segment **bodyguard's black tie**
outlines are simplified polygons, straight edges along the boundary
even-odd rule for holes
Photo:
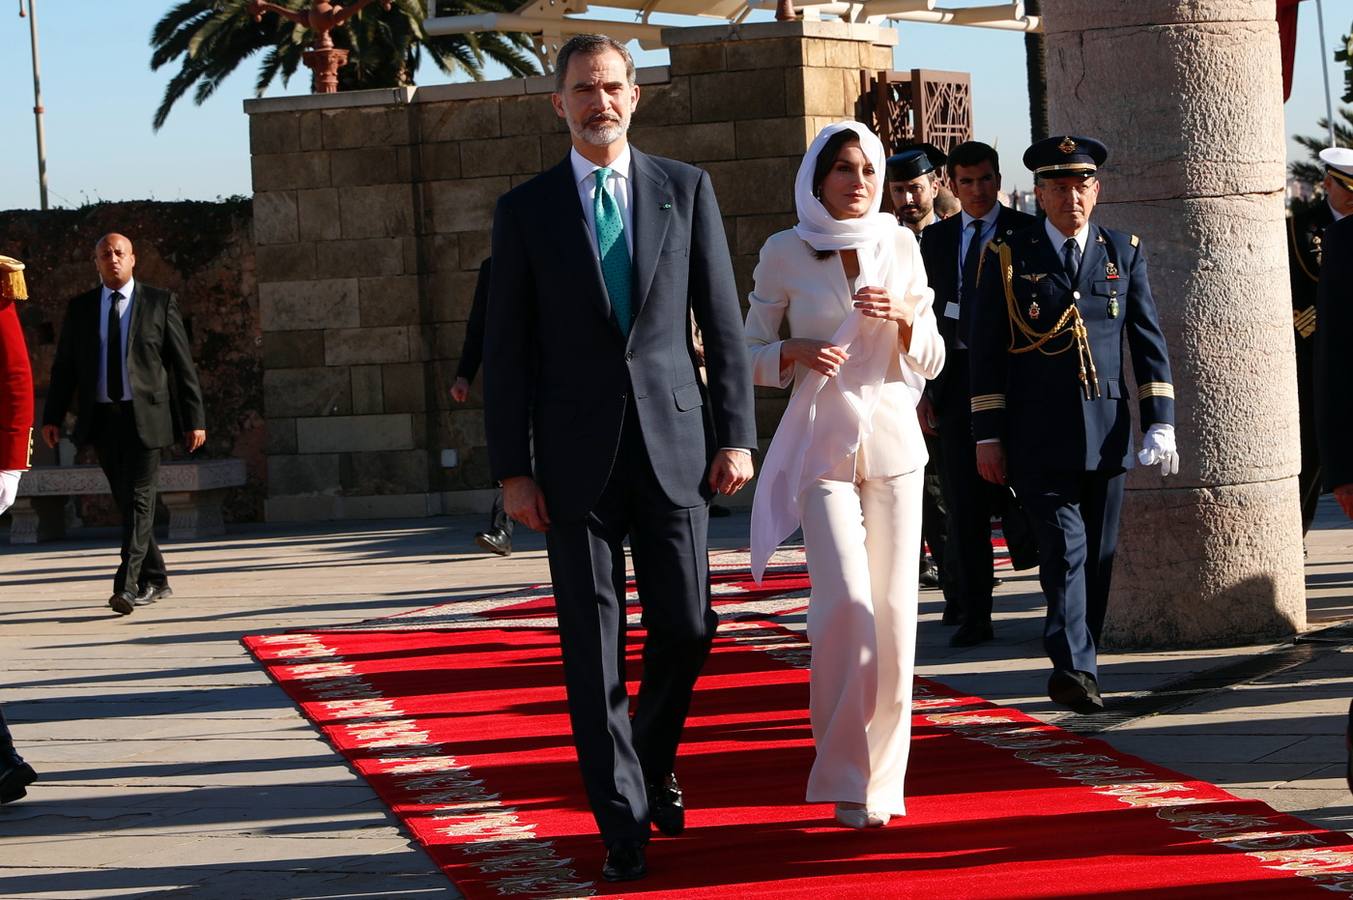
[[[967,339],[967,326],[975,299],[978,273],[982,251],[981,237],[984,223],[981,219],[974,219],[969,224],[971,233],[963,260],[961,271],[959,322],[960,337],[966,345]]]
[[[122,374],[122,344],[121,325],[118,304],[123,298],[119,292],[111,293],[107,329],[106,360],[106,382],[109,401],[118,402],[122,400],[124,392]]]
[[[1077,279],[1081,262],[1081,251],[1078,244],[1074,238],[1069,238],[1064,242],[1063,255],[1063,262],[1069,279],[1074,284]]]

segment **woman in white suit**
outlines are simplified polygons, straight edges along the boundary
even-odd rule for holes
[[[915,411],[925,380],[939,373],[945,356],[915,235],[880,210],[884,167],[880,140],[857,122],[840,122],[823,129],[805,155],[796,182],[797,227],[771,236],[762,249],[745,329],[757,384],[795,389],[766,457],[757,487],[752,526],[753,571],[758,580],[774,547],[801,525],[812,587],[807,632],[812,646],[810,713],[817,754],[808,782],[807,801],[834,803],[837,822],[848,827],[880,826],[905,811],[903,783],[908,758],[916,626],[922,483],[927,454]],[[790,338],[779,338],[786,319]]]

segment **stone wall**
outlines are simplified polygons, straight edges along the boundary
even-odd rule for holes
[[[72,210],[0,212],[0,252],[23,260],[31,299],[19,307],[31,358],[39,419],[46,398],[57,339],[69,299],[99,283],[92,259],[94,245],[105,232],[120,231],[132,240],[137,259],[135,278],[176,292],[189,334],[206,401],[208,441],[199,458],[241,457],[247,464],[248,482],[228,494],[224,510],[229,521],[257,521],[262,514],[265,478],[261,343],[249,201],[238,199],[219,202],[133,202],[101,203]],[[109,500],[92,498],[84,501],[80,511],[86,522],[104,524],[117,521]],[[35,464],[55,464],[55,455],[38,441]],[[80,461],[93,462],[92,450],[86,449]],[[183,454],[177,446],[167,456]]]
[[[500,194],[562,160],[570,146],[567,132],[550,105],[550,78],[249,101],[269,463],[268,520],[424,515],[486,508],[491,496],[478,387],[464,408],[449,401],[478,267],[489,251],[492,210]],[[746,297],[760,246],[768,235],[793,223],[793,178],[802,154],[822,124],[853,116],[861,68],[890,69],[893,31],[841,23],[797,22],[668,31],[671,66],[640,71],[642,94],[630,133],[635,147],[706,167],[719,197],[741,292]],[[759,402],[760,434],[768,441],[784,403],[778,391]]]

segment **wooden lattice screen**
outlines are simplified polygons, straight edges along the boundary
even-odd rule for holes
[[[856,115],[880,137],[889,156],[907,143],[928,142],[947,152],[959,143],[972,139],[971,79],[969,73],[914,69],[909,72],[887,71],[861,71],[861,92]]]

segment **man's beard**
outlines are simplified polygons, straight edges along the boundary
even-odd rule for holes
[[[569,122],[572,133],[586,142],[595,146],[607,146],[617,141],[625,135],[629,124],[628,119],[623,119],[616,117],[606,117],[603,122],[601,117],[594,117],[593,121],[579,123]]]
[[[905,207],[898,211],[898,218],[905,223],[915,224],[923,221],[931,215],[932,209],[923,210],[918,207]]]

